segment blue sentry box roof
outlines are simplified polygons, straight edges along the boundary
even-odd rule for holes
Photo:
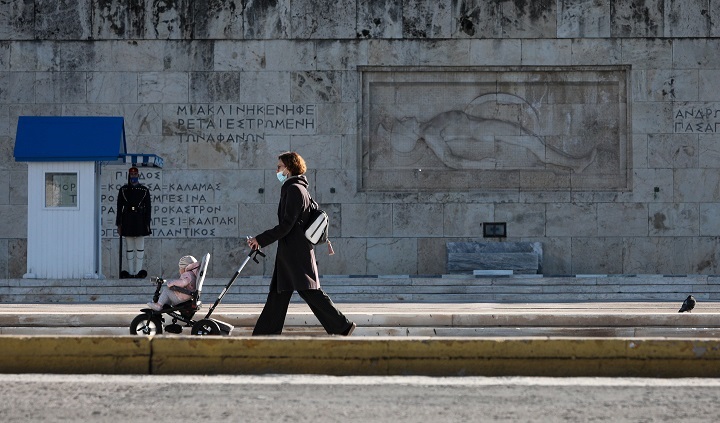
[[[48,162],[79,161],[124,162],[123,157],[126,153],[126,141],[124,127],[124,117],[89,116],[19,116],[14,153],[15,161],[37,161]]]

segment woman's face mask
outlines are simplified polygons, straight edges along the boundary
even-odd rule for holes
[[[287,176],[283,174],[283,171],[278,171],[276,175],[278,179],[281,183],[284,183],[287,178]]]

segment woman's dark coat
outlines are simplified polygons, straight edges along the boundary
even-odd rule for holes
[[[121,229],[121,235],[125,237],[136,237],[151,235],[151,195],[148,188],[141,184],[133,185],[128,183],[122,186],[118,191],[116,223]]]
[[[311,202],[308,190],[308,181],[304,175],[290,177],[283,183],[278,210],[279,225],[256,236],[257,241],[262,248],[276,241],[278,242],[275,264],[271,286],[277,286],[277,292],[297,290],[319,289],[320,285],[313,246],[304,236],[304,223],[308,220]]]

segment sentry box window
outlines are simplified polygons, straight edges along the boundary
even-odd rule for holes
[[[78,181],[78,177],[77,173],[45,173],[45,207],[49,208],[58,207],[77,207],[78,203],[77,193]]]
[[[483,225],[483,238],[503,238],[507,236],[506,227],[506,222],[484,222]]]

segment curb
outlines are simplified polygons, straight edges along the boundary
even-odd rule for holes
[[[355,375],[496,376],[607,377],[720,377],[720,339],[633,338],[433,338],[429,337],[407,338],[385,337],[366,339],[331,337],[197,337],[187,336],[165,337],[105,336],[6,336],[0,336],[0,373],[123,374],[316,374],[344,376]]]

